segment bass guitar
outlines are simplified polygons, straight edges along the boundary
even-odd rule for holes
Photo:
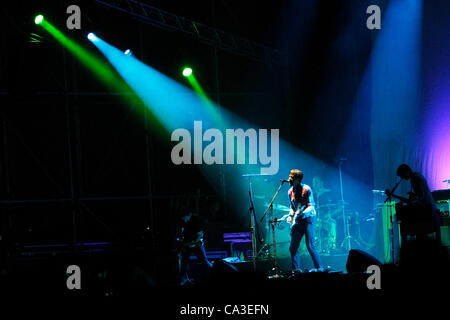
[[[178,250],[181,250],[186,248],[190,248],[199,247],[204,245],[203,234],[203,232],[199,232],[197,233],[197,237],[195,240],[191,241],[185,241],[183,231],[185,230],[182,230],[181,235],[180,237],[177,237],[177,246]]]

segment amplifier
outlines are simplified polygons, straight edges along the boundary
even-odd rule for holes
[[[235,257],[250,258],[253,252],[252,249],[252,236],[250,232],[240,232],[236,233],[224,233],[223,238],[225,243],[230,243],[230,256]]]
[[[441,224],[440,228],[441,236],[441,244],[446,247],[450,247],[450,218],[447,214],[447,216],[441,216]]]
[[[449,216],[450,202],[449,200],[438,200],[440,201],[436,201],[436,206],[439,211],[440,209],[441,215],[448,216]]]
[[[450,189],[445,189],[443,190],[438,190],[432,191],[432,195],[434,199],[436,202],[439,201],[444,200],[448,201],[450,198]]]

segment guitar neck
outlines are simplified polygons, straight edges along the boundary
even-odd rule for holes
[[[411,200],[404,197],[399,196],[392,194],[391,196],[400,200],[405,203],[410,203],[411,201]]]

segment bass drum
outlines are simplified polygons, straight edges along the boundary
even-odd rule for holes
[[[319,220],[316,225],[315,236],[315,241],[316,249],[321,253],[331,253],[336,250],[336,221],[328,216],[327,218]]]

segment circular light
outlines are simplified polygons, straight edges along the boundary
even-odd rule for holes
[[[125,56],[126,55],[130,55],[131,54],[131,50],[129,49],[128,49],[124,51]]]
[[[182,74],[184,75],[182,76],[189,77],[192,73],[192,69],[188,67],[187,67],[185,69],[184,67]]]
[[[44,19],[43,15],[37,15],[35,18],[34,22],[36,23],[34,24],[38,24],[42,23],[42,22]]]
[[[92,33],[92,32],[88,34],[87,37],[90,41],[96,41],[97,39],[97,38],[94,33]]]

